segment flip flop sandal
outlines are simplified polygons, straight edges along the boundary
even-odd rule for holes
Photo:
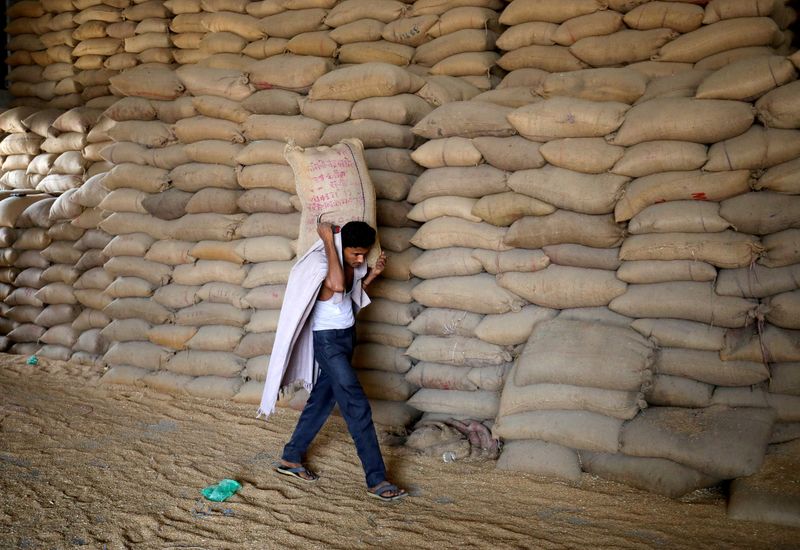
[[[367,490],[367,494],[372,497],[384,501],[393,501],[401,499],[409,495],[405,490],[399,489],[395,484],[388,484],[380,487],[376,491]],[[390,496],[385,496],[386,493],[391,491],[400,493],[398,494]]]
[[[290,467],[282,465],[275,466],[275,471],[281,474],[296,478],[308,483],[314,482],[318,480],[319,476],[313,472],[302,466],[296,467]],[[306,473],[310,478],[303,477],[301,473]]]

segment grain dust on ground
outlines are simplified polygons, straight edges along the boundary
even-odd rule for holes
[[[524,475],[495,471],[493,463],[448,462],[414,455],[396,444],[396,438],[383,436],[384,453],[392,478],[411,492],[411,497],[396,503],[380,503],[366,496],[360,467],[342,419],[332,417],[310,451],[310,464],[322,477],[315,485],[274,474],[271,468],[297,419],[297,412],[282,409],[268,421],[254,417],[256,407],[189,397],[174,397],[132,387],[98,385],[101,369],[44,360],[37,366],[26,366],[24,357],[0,354],[0,473],[2,496],[0,543],[1,548],[248,548],[460,548],[797,548],[800,529],[728,520],[722,493],[701,492],[679,502],[587,476],[579,487]],[[202,499],[199,490],[226,477],[240,481],[244,487],[227,502],[215,503]]]

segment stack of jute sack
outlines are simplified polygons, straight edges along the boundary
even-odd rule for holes
[[[8,248],[4,249],[4,283],[14,285],[3,301],[8,308],[4,316],[14,324],[14,328],[6,335],[11,345],[10,352],[20,354],[32,354],[37,352],[41,346],[39,339],[46,332],[48,323],[39,317],[45,312],[43,296],[38,293],[45,285],[40,275],[51,265],[41,252],[52,242],[47,229],[48,222],[47,211],[53,199],[47,195],[32,193],[27,195],[10,195],[2,200],[3,227],[7,229],[7,237],[13,240]]]
[[[534,68],[552,72],[564,72],[596,67],[611,67],[625,65],[645,71],[655,71],[662,74],[690,68],[696,63],[703,67],[718,67],[734,60],[755,55],[775,53],[774,47],[786,54],[791,46],[791,32],[781,32],[790,25],[795,15],[785,2],[712,0],[706,7],[686,2],[641,2],[586,0],[571,2],[523,0],[515,0],[502,12],[500,23],[511,26],[498,40],[498,47],[507,52],[497,61],[501,67],[510,71]],[[775,11],[775,20],[769,17]]]
[[[45,138],[31,130],[25,121],[37,114],[37,110],[32,107],[21,106],[8,109],[0,115],[0,129],[5,134],[0,144],[0,154],[3,158],[2,171],[0,178],[0,185],[3,189],[12,190],[34,189],[50,169],[49,163],[42,163],[41,168],[34,167],[33,161],[41,152],[41,145]]]

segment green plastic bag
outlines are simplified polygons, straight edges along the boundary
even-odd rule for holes
[[[231,479],[224,479],[218,484],[209,486],[201,490],[202,495],[207,499],[216,502],[221,502],[226,500],[236,493],[241,487],[240,483]]]

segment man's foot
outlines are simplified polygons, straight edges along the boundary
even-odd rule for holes
[[[405,497],[409,494],[405,490],[401,489],[387,481],[384,481],[379,484],[368,489],[368,495],[375,498],[385,501],[394,501]]]
[[[281,459],[278,465],[276,466],[275,471],[281,474],[297,478],[306,482],[313,482],[319,479],[319,476],[299,463],[293,463]]]

